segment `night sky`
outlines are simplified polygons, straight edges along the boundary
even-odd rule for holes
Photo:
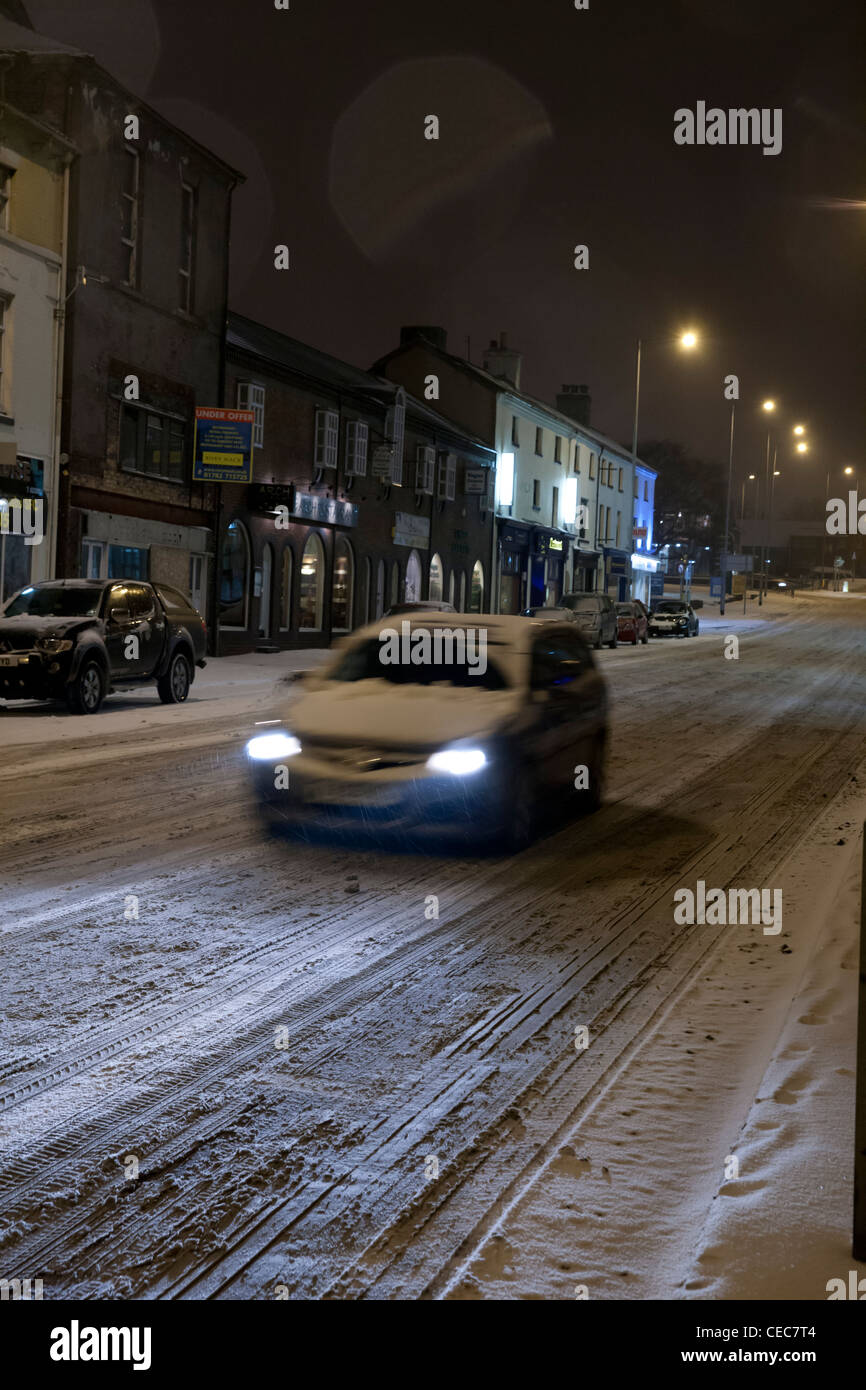
[[[806,461],[780,450],[789,501],[800,483],[823,495],[824,469],[862,462],[863,242],[864,238],[863,7],[854,0],[594,0],[580,13],[570,0],[368,0],[293,0],[287,13],[253,0],[25,0],[35,26],[88,50],[153,105],[249,176],[235,197],[232,306],[237,310],[365,367],[397,343],[401,322],[445,326],[451,349],[479,361],[488,340],[503,330],[524,356],[523,387],[552,402],[562,382],[587,383],[593,396],[593,425],[630,443],[635,338],[645,337],[640,437],[675,439],[706,459],[727,459],[728,404],[722,399],[722,377],[735,371],[742,387],[735,473],[758,463],[762,422],[757,406],[768,393],[778,398],[785,442],[795,421],[807,423],[813,448]],[[756,147],[679,147],[673,141],[674,111],[702,100],[712,107],[783,107],[783,150],[772,158]],[[684,358],[670,337],[688,325],[702,333],[702,352]],[[273,271],[271,249],[279,241],[290,246],[291,271]],[[572,269],[574,244],[589,245],[590,271]],[[440,118],[440,141],[423,139],[423,119],[432,112]]]

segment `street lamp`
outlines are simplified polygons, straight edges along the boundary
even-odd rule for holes
[[[799,424],[794,427],[793,432],[795,435],[802,436],[805,432],[805,426]]]
[[[639,413],[641,363],[642,347],[642,340],[638,337],[636,347],[635,387],[633,424],[632,453],[632,464],[635,465],[637,457],[637,448]],[[693,330],[684,330],[678,340],[680,347],[689,351],[698,345],[698,334]]]
[[[808,444],[805,442],[799,442],[796,446],[797,452],[802,454],[808,452]]]

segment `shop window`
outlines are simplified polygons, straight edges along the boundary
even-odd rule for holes
[[[331,625],[333,630],[346,631],[352,628],[353,582],[353,556],[350,544],[344,537],[338,537],[335,544],[334,563],[332,581],[332,598]]]
[[[299,628],[309,630],[321,630],[324,584],[325,559],[323,546],[318,534],[311,533],[305,543],[301,564],[299,592]]]
[[[220,565],[219,618],[222,627],[244,630],[248,625],[250,561],[249,541],[245,527],[239,521],[234,521],[228,526],[221,550]]]
[[[434,554],[430,561],[428,594],[430,601],[440,602],[443,600],[444,578],[442,563],[439,554]]]
[[[107,577],[105,570],[106,547],[104,542],[85,539],[82,541],[81,560],[81,576],[86,579],[98,579]]]
[[[484,572],[482,564],[479,559],[473,567],[471,579],[469,612],[479,613],[483,611],[484,595]]]
[[[421,598],[422,571],[419,553],[413,549],[409,555],[406,567],[404,591],[404,602],[418,602]]]
[[[391,577],[389,607],[395,605],[400,602],[400,572],[399,563],[395,561],[391,570]]]
[[[128,547],[116,545],[108,545],[108,578],[120,578],[144,580],[148,579],[148,552],[147,548]]]

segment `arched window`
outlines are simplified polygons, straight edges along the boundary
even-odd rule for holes
[[[271,627],[273,563],[273,548],[267,541],[263,547],[262,554],[261,577],[261,593],[259,607],[259,635],[269,639],[271,632]]]
[[[293,570],[293,553],[291,547],[286,543],[282,553],[280,598],[280,629],[285,630],[290,629],[292,625],[292,592]]]
[[[420,558],[418,552],[413,549],[410,553],[406,567],[404,590],[404,602],[417,602],[421,597],[422,572]]]
[[[320,537],[315,533],[311,533],[307,538],[302,555],[299,591],[300,628],[308,630],[320,630],[322,626],[322,616],[325,562],[324,550]]]
[[[379,559],[377,567],[377,574],[375,604],[374,619],[378,620],[383,615],[385,604],[385,560]]]
[[[332,597],[331,626],[333,630],[346,631],[352,628],[354,565],[354,559],[351,545],[345,537],[340,536],[335,540],[334,563],[332,581]]]
[[[249,539],[245,528],[240,521],[232,521],[228,526],[222,545],[220,564],[220,586],[219,619],[221,627],[245,630],[248,624],[250,560]]]
[[[469,608],[469,612],[483,612],[484,600],[484,572],[482,564],[479,559],[475,564],[472,571]]]
[[[400,576],[399,562],[394,561],[391,572],[391,582],[389,606],[393,606],[399,602]]]
[[[442,564],[439,554],[434,554],[430,561],[429,572],[429,600],[436,602],[442,602],[444,593],[444,577]]]

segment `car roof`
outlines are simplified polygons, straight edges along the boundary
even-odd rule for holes
[[[51,579],[40,581],[24,587],[28,588],[57,587],[75,589],[102,589],[106,584],[125,581],[101,579]],[[138,583],[147,581],[134,581]]]

